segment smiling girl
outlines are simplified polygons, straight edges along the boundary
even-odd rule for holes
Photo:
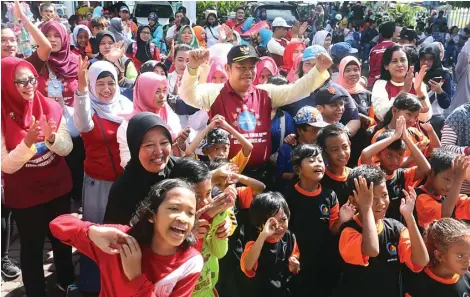
[[[168,179],[152,187],[148,195],[137,212],[138,222],[132,227],[120,225],[95,225],[90,222],[83,221],[71,215],[60,216],[50,223],[50,227],[52,234],[66,244],[73,246],[96,262],[100,268],[102,287],[99,297],[134,296],[180,297],[190,297],[203,266],[203,259],[197,250],[191,246],[196,242],[192,232],[196,217],[196,199],[193,188],[186,182],[176,179]]]

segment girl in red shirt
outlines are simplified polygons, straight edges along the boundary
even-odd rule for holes
[[[167,179],[152,187],[148,196],[137,211],[137,221],[132,227],[120,225],[96,225],[81,220],[71,215],[65,215],[58,217],[49,224],[52,234],[66,244],[73,246],[96,262],[101,270],[101,288],[100,297],[139,296],[172,297],[187,297],[191,296],[195,284],[199,277],[203,264],[203,259],[197,250],[192,247],[196,241],[192,233],[193,228],[196,217],[196,198],[193,188],[186,182],[176,179]]]

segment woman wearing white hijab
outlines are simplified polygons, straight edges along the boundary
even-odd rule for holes
[[[332,40],[332,38],[331,33],[325,30],[321,30],[321,31],[316,32],[313,38],[311,46],[312,45],[319,45],[323,47],[329,52],[330,52],[330,48]]]
[[[74,122],[76,127],[80,132],[85,146],[86,156],[84,163],[83,212],[83,219],[96,223],[102,223],[106,208],[109,191],[113,183],[121,173],[119,147],[116,136],[119,127],[126,116],[133,112],[133,104],[128,99],[120,94],[116,69],[111,63],[104,61],[98,61],[92,64],[88,71],[88,59],[80,58],[78,76],[78,88],[75,94],[74,113]],[[79,288],[86,292],[100,292],[98,268],[92,261],[82,257],[80,266],[81,270]]]

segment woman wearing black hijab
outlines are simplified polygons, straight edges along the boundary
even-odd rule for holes
[[[427,64],[428,70],[423,81],[425,82],[428,88],[428,95],[433,111],[433,115],[430,122],[438,135],[440,137],[441,130],[443,126],[445,118],[444,114],[449,114],[446,110],[450,106],[453,93],[452,90],[453,83],[452,76],[449,71],[449,70],[443,67],[441,62],[439,45],[435,43],[428,44],[424,44],[419,51],[419,67],[417,67],[417,72],[419,72],[421,67]]]
[[[152,31],[151,26],[145,25],[139,27],[137,32],[136,41],[133,42],[128,46],[126,54],[128,58],[132,59],[137,69],[141,68],[142,64],[150,60],[160,60],[160,50],[155,45],[152,41]]]
[[[159,117],[153,113],[147,112],[142,112],[134,116],[130,119],[127,131],[127,139],[130,152],[131,158],[124,171],[113,184],[110,190],[106,211],[103,223],[122,224],[129,225],[133,215],[141,201],[148,195],[151,186],[167,178],[177,159],[170,155],[172,148],[172,139],[169,129],[164,121]]]

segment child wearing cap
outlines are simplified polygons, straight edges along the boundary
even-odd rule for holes
[[[295,127],[297,143],[300,144],[314,144],[316,141],[317,134],[320,129],[328,125],[323,119],[321,114],[316,108],[309,106],[305,106],[299,110],[293,119]],[[276,165],[276,176],[281,184],[285,186],[294,179],[295,175],[291,159],[291,155],[294,148],[295,147],[285,142],[280,148]]]
[[[225,118],[219,115],[214,117],[209,125],[201,131],[186,149],[186,156],[194,156],[196,149],[205,138],[205,143],[202,149],[203,153],[211,160],[218,158],[228,159],[230,148],[230,134],[242,145],[242,149],[230,160],[232,164],[237,165],[239,173],[243,172],[250,158],[251,153],[253,149],[253,145],[241,134],[226,122]]]
[[[345,109],[344,105],[345,97],[348,97],[341,93],[333,86],[320,88],[316,94],[316,107],[321,114],[325,122],[342,127],[344,126],[339,122],[343,115]]]

